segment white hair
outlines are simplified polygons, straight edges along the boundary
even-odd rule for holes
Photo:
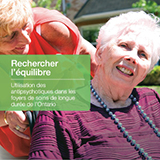
[[[106,24],[101,27],[97,41],[97,50],[103,52],[104,49],[108,46],[110,42],[117,40],[122,34],[126,34],[126,32],[132,31],[136,31],[139,35],[139,33],[143,33],[144,36],[150,40],[152,48],[151,63],[150,69],[149,72],[151,70],[160,58],[160,28],[159,24],[160,22],[159,18],[155,16],[152,14],[147,14],[143,11],[138,11],[140,12],[132,12],[124,13],[120,15],[110,19]]]

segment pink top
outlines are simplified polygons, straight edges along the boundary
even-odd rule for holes
[[[98,159],[141,159],[137,151],[126,140],[126,138],[123,138],[123,134],[117,129],[117,127],[103,108],[101,108],[91,105],[90,111],[41,111],[35,125],[31,142],[31,147],[29,157],[31,159]],[[145,121],[139,113],[135,105],[132,104],[126,108],[117,109],[117,110],[112,109],[112,111],[116,116],[129,133],[129,134],[140,146],[150,156],[154,159],[160,159],[160,138],[158,138],[151,127]],[[153,122],[160,131],[160,96],[154,91],[150,89],[146,88],[133,89],[133,95],[138,99],[139,103],[144,111],[147,115]]]

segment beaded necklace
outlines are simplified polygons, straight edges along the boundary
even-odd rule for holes
[[[116,115],[112,113],[105,103],[104,103],[96,92],[92,85],[92,83],[90,83],[90,88],[93,95],[97,100],[100,104],[105,110],[109,115],[114,122],[115,125],[117,125],[117,127],[123,135],[124,139],[125,137],[128,143],[129,142],[134,148],[142,158],[143,159],[152,160],[152,157],[149,156],[148,153],[145,152],[143,148],[141,148],[139,144],[137,144],[135,140],[131,138],[133,137],[129,135],[125,128],[125,127],[122,126],[122,123],[120,123],[118,118],[116,118]],[[135,97],[131,94],[129,98],[130,98],[137,108],[139,112],[142,116],[145,121],[146,122],[147,122],[157,136],[158,137],[160,138],[160,131],[159,133],[158,128],[157,129],[154,123],[153,125],[152,119],[151,121],[149,117],[148,117],[146,113],[145,114],[143,109],[142,111],[140,104],[139,106],[139,103]]]

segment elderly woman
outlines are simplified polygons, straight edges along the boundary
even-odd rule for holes
[[[59,53],[64,54],[91,54],[92,71],[94,72],[95,64],[94,58],[95,48],[87,41],[81,36],[79,32],[77,27],[66,17],[59,12],[54,10],[50,10],[43,8],[31,8],[31,0],[0,0],[0,54],[55,54]],[[30,140],[29,142],[30,135],[29,130],[25,130],[28,126],[28,122],[25,115],[22,111],[17,112],[11,111],[3,112],[5,111],[0,111],[0,145],[1,145],[14,156],[27,156],[29,152]]]
[[[147,74],[154,66],[160,55],[160,28],[159,28],[156,20],[142,11],[140,12],[130,12],[111,19],[101,28],[97,42],[98,42],[96,56],[96,61],[98,65],[95,75],[90,85],[91,91],[91,105],[89,111],[40,111],[38,118],[34,127],[31,143],[31,148],[29,156],[30,159],[142,159],[160,159],[160,154],[159,150],[160,146],[160,133],[158,129],[160,129],[160,97],[154,90],[145,88],[133,88],[144,79]]]

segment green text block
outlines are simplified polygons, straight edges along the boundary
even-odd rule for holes
[[[0,110],[38,110],[89,110],[90,106],[90,90],[89,86],[90,82],[90,55],[0,55],[0,89],[1,87],[0,96]]]

